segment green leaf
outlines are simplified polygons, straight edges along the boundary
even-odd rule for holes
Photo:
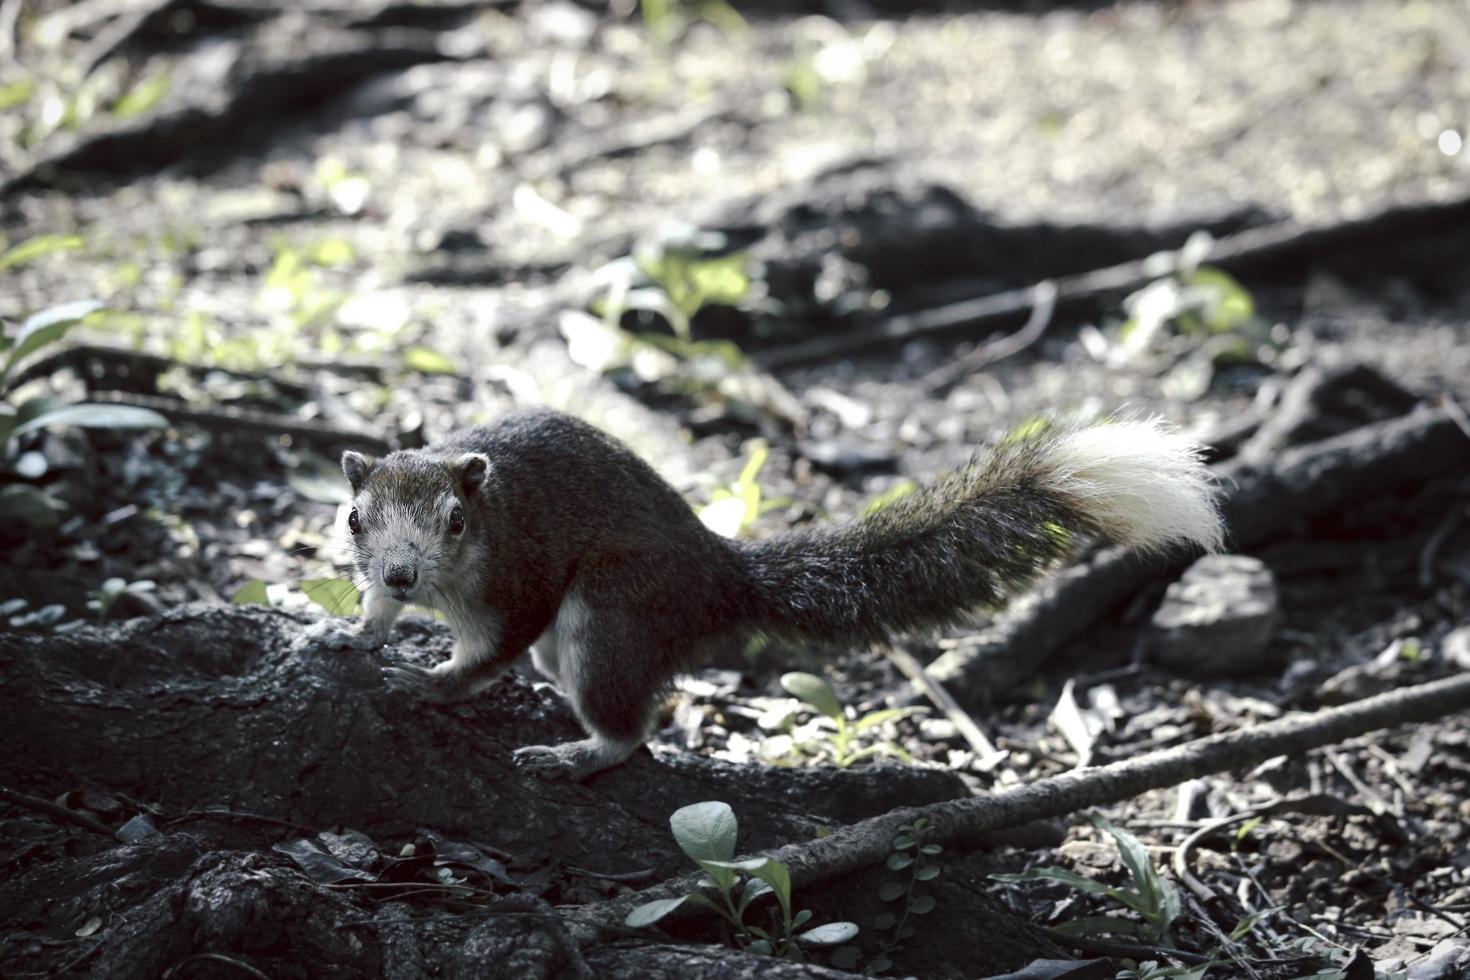
[[[906,891],[906,887],[904,883],[896,880],[890,880],[882,883],[878,890],[878,898],[882,901],[893,901],[903,896]]]
[[[937,902],[933,895],[922,895],[914,898],[909,907],[911,912],[915,914],[926,914],[931,911],[936,907]]]
[[[746,949],[753,954],[760,955],[769,956],[773,954],[774,950],[770,941],[762,939],[751,943]]]
[[[835,968],[851,972],[855,969],[861,957],[861,949],[856,946],[843,946],[833,951],[830,956],[830,963]]]
[[[893,964],[890,958],[883,955],[878,955],[869,963],[868,970],[873,974],[877,974],[882,973],[891,968]]]
[[[898,920],[895,914],[888,912],[883,912],[874,917],[874,927],[881,931],[886,931],[895,925]]]
[[[132,118],[143,115],[159,103],[168,93],[171,83],[171,72],[163,70],[142,79],[118,100],[112,107],[112,113],[121,118]]]
[[[937,866],[932,864],[924,864],[915,871],[914,876],[918,881],[928,881],[938,877],[941,873],[941,869]]]
[[[62,514],[66,513],[68,509],[65,503],[37,488],[26,484],[0,485],[0,522],[18,522],[32,528],[49,528],[57,525]]]
[[[752,878],[745,883],[737,909],[742,915],[752,902],[764,895],[773,891],[769,883],[758,878]]]
[[[1135,836],[1115,826],[1102,814],[1094,812],[1091,816],[1093,824],[1111,835],[1118,844],[1120,855],[1147,907],[1139,911],[1159,909],[1162,897],[1159,877],[1150,860],[1146,846]]]
[[[761,867],[750,869],[752,874],[771,885],[784,916],[789,922],[791,914],[791,890],[790,873],[784,864],[773,859],[768,859]]]
[[[913,848],[917,843],[917,839],[910,834],[900,834],[893,839],[892,846],[895,850],[907,850]]]
[[[40,235],[20,242],[0,255],[0,270],[28,262],[52,253],[79,249],[84,246],[84,240],[78,235]]]
[[[926,844],[920,848],[920,853],[930,856],[938,854],[943,851],[943,846],[936,844]]]
[[[1054,928],[1058,931],[1067,935],[1090,936],[1125,935],[1136,936],[1144,931],[1140,923],[1113,916],[1097,915],[1081,917],[1057,924]]]
[[[0,86],[0,111],[5,111],[25,103],[34,92],[35,84],[31,78],[22,78]]]
[[[1019,883],[1043,881],[1060,883],[1089,894],[1116,897],[1118,890],[1099,881],[1059,868],[1031,869],[1017,874],[1008,874],[996,873],[989,876],[993,880],[1008,883]]]
[[[234,595],[231,600],[233,604],[244,605],[250,604],[265,605],[270,605],[267,590],[267,585],[262,579],[254,579],[242,586]]]
[[[912,855],[901,852],[897,852],[889,855],[886,861],[887,867],[895,871],[899,871],[908,867],[913,863],[914,859]]]
[[[799,934],[795,937],[798,941],[814,945],[836,945],[847,941],[859,933],[859,928],[855,923],[842,921],[830,923],[818,926]]]
[[[61,304],[33,314],[23,323],[15,338],[3,369],[0,369],[0,386],[4,383],[16,363],[21,359],[39,349],[62,338],[70,329],[90,314],[102,308],[100,301],[88,299]],[[0,269],[5,267],[4,259],[0,257]]]
[[[900,500],[910,495],[919,489],[919,484],[911,479],[905,479],[870,499],[863,508],[862,516],[866,517],[883,510]]]
[[[720,801],[709,801],[688,805],[677,810],[670,816],[670,826],[676,841],[684,852],[696,862],[728,861],[734,853],[738,830],[736,819],[729,805]],[[733,878],[733,872],[723,868],[706,868],[724,891],[728,891]]]
[[[452,375],[457,373],[457,368],[449,358],[427,347],[415,346],[403,350],[403,363],[407,369],[427,374],[445,374]]]
[[[141,407],[100,403],[79,403],[52,410],[15,426],[10,433],[10,438],[15,438],[34,430],[55,425],[69,425],[86,428],[131,429],[164,428],[168,426],[168,420],[158,413]]]
[[[854,724],[854,730],[859,731],[878,726],[897,719],[927,712],[927,708],[921,707],[906,707],[885,709],[868,713],[857,720]]]
[[[357,609],[360,602],[360,595],[355,585],[346,578],[332,578],[330,579],[308,579],[301,582],[302,590],[310,599],[333,615],[344,616],[353,614]]]
[[[843,719],[844,715],[842,706],[830,684],[824,679],[813,674],[802,672],[791,672],[783,675],[780,680],[782,687],[790,694],[805,702],[824,715],[835,720]]]
[[[625,919],[625,926],[632,928],[643,928],[655,923],[685,903],[691,896],[686,895],[678,898],[658,900],[640,905],[629,912]]]

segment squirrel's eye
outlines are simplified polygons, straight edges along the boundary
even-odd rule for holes
[[[347,521],[350,532],[355,535],[361,533],[361,524],[358,512],[355,508],[349,514]]]
[[[456,505],[451,511],[449,515],[448,522],[449,531],[451,535],[458,535],[462,533],[464,529],[464,517],[462,508]]]

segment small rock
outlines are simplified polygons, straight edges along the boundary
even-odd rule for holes
[[[1279,619],[1279,600],[1272,572],[1259,560],[1242,555],[1209,555],[1199,559],[1168,590],[1153,618],[1150,645],[1155,661],[1165,666],[1195,675],[1243,675],[1277,665],[1277,656],[1269,645]]]

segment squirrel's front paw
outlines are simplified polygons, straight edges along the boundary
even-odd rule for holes
[[[513,761],[517,767],[547,779],[577,778],[579,768],[574,760],[565,753],[557,751],[563,746],[528,746],[513,751]]]
[[[382,641],[376,634],[369,631],[350,628],[338,620],[327,619],[311,624],[303,633],[304,640],[315,645],[331,648],[357,650],[374,650],[382,647]]]

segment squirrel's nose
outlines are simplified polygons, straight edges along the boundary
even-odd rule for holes
[[[386,565],[383,572],[383,583],[392,589],[406,589],[415,584],[417,576],[416,564],[412,562],[400,562]]]

